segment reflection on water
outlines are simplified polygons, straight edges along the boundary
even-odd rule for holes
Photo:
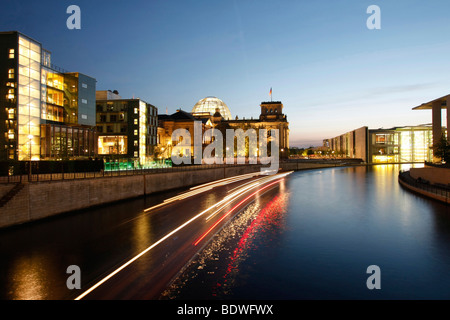
[[[191,262],[163,298],[198,299],[450,299],[450,206],[417,195],[403,188],[398,182],[398,171],[410,169],[408,165],[378,165],[369,167],[335,168],[297,172],[287,177],[279,186],[260,196],[225,227]],[[165,233],[168,215],[143,215],[142,210],[177,194],[173,192],[89,210],[87,214],[76,214],[0,232],[0,275],[1,299],[51,299],[68,296],[68,290],[65,286],[67,265],[78,264],[83,271],[82,280],[97,277],[96,270],[105,270],[129,258]],[[374,264],[381,268],[382,290],[367,290],[367,267]],[[210,206],[225,195],[212,193],[202,201],[194,205]],[[196,208],[186,207],[186,212]],[[183,215],[179,215],[180,221],[184,221]],[[112,249],[116,254],[109,254]]]
[[[378,165],[297,172],[288,177],[278,193],[265,200],[261,207],[251,206],[231,224],[225,233],[221,233],[189,267],[184,274],[183,281],[176,284],[165,298],[186,299],[335,299],[450,299],[450,206],[416,195],[403,188],[398,182],[398,171],[409,169],[410,165]],[[370,265],[378,265],[381,270],[381,290],[369,290],[365,284],[369,275],[365,272]]]
[[[51,272],[51,265],[45,263],[49,261],[48,257],[44,259],[38,256],[36,256],[29,258],[21,257],[12,263],[10,279],[14,282],[9,284],[9,287],[14,287],[14,295],[10,298],[18,300],[35,300],[46,299],[48,290],[45,285],[46,281],[45,281],[48,276],[48,272]]]
[[[174,299],[225,298],[232,295],[234,287],[242,282],[240,265],[246,261],[254,252],[262,249],[271,242],[275,242],[284,228],[288,196],[284,191],[285,187],[283,180],[279,186],[275,195],[271,192],[258,198],[250,205],[233,219],[227,226],[223,228],[201,252],[196,259],[194,259],[188,264],[183,272],[163,294],[162,299]]]

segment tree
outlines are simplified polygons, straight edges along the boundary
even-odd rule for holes
[[[443,133],[437,144],[433,145],[432,148],[434,156],[439,158],[449,164],[450,160],[450,145],[446,138],[444,134]]]

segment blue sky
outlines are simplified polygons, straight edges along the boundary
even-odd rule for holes
[[[98,90],[115,89],[125,98],[138,97],[158,107],[160,113],[173,112],[179,108],[189,111],[197,101],[207,96],[217,96],[228,105],[234,117],[259,117],[259,102],[270,100],[268,91],[273,87],[273,99],[282,101],[290,124],[291,146],[319,145],[324,138],[332,137],[362,126],[374,128],[431,123],[431,112],[410,110],[415,106],[450,93],[450,0],[419,1],[415,0],[354,0],[280,1],[250,0],[118,1],[47,0],[41,1],[3,0],[0,15],[0,31],[18,30],[41,42],[52,54],[52,62],[67,70],[81,72],[96,78]],[[370,30],[366,27],[367,7],[374,4],[381,8],[381,30]],[[66,8],[73,3],[81,8],[81,30],[68,30]]]

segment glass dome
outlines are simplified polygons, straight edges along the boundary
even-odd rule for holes
[[[218,108],[221,115],[225,120],[231,120],[231,113],[229,109],[225,103],[221,100],[215,97],[207,97],[203,99],[202,99],[196,103],[192,110],[192,114],[199,113],[204,113],[208,112],[212,115],[215,113],[217,108]]]

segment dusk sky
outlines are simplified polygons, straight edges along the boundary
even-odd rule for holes
[[[320,145],[323,140],[363,126],[375,128],[431,123],[431,111],[412,111],[413,107],[450,93],[450,0],[372,0],[266,1],[258,0],[110,1],[37,1],[3,0],[0,15],[0,31],[17,30],[42,43],[43,47],[52,51],[52,63],[69,71],[80,72],[97,79],[97,90],[118,90],[123,98],[138,97],[158,107],[160,113],[174,113],[178,107],[189,112],[197,101],[207,96],[216,96],[226,103],[234,117],[259,117],[261,101],[270,101],[269,90],[273,87],[273,100],[282,101],[290,126],[290,145],[298,146]],[[74,4],[81,8],[81,30],[70,30],[66,27],[67,7]],[[365,23],[370,16],[366,11],[371,4],[381,7],[381,30],[369,30]]]

